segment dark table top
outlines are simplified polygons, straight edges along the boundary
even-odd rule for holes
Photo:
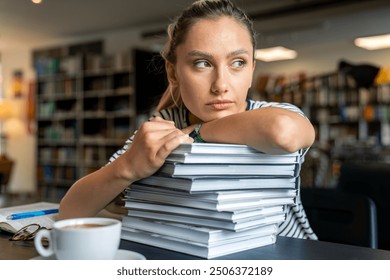
[[[301,239],[284,237],[278,237],[275,244],[265,246],[216,258],[214,259],[229,260],[390,260],[390,251],[374,249],[362,247],[326,242]],[[181,260],[202,259],[197,257],[168,250],[132,242],[126,240],[122,240],[119,248],[135,251],[140,253],[150,260]]]
[[[283,237],[278,237],[275,244],[244,251],[220,257],[215,259],[232,260],[390,260],[390,251],[326,242]],[[38,255],[31,241],[21,242],[8,241],[10,235],[5,233],[0,233],[0,259],[7,260],[25,260],[33,258]],[[183,260],[202,259],[190,255],[128,241],[121,239],[120,249],[136,251],[142,254],[149,260]]]
[[[390,251],[341,244],[319,241],[282,237],[278,237],[275,244],[244,251],[220,257],[215,259],[238,260],[390,260]],[[0,231],[0,260],[27,260],[39,256],[34,247],[33,242],[29,241],[21,242],[17,242],[9,241],[10,235]],[[183,260],[202,259],[190,255],[128,241],[122,239],[120,245],[121,249],[136,251],[142,254],[149,260]],[[0,207],[6,207],[12,205],[16,205],[19,203],[11,203],[0,200],[4,205]],[[21,204],[27,203],[25,200]]]

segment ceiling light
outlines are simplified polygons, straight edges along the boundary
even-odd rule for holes
[[[260,60],[267,62],[280,60],[284,60],[293,59],[297,57],[297,52],[293,50],[283,47],[279,46],[277,47],[267,48],[261,49],[257,49],[255,52],[255,59]]]
[[[390,34],[384,34],[386,35],[371,36],[367,37],[363,37],[357,38],[354,42],[356,46],[370,50],[374,50],[386,48],[390,48]]]
[[[41,0],[33,0],[31,1],[35,4],[39,4],[43,1]]]

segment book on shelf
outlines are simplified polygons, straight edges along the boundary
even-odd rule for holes
[[[201,243],[193,242],[171,236],[161,235],[149,232],[132,229],[123,227],[121,237],[122,239],[162,248],[188,254],[200,257],[201,258],[212,259],[221,256],[255,248],[276,243],[276,235],[268,235],[255,237],[251,237],[247,239],[242,239],[237,241],[233,241],[210,243],[206,245]]]
[[[154,212],[138,210],[129,210],[127,216],[123,216],[122,222],[126,225],[126,217],[134,217],[147,219],[151,219],[168,222],[173,222],[186,224],[213,228],[217,229],[221,229],[238,232],[236,231],[246,230],[250,228],[272,224],[278,224],[284,221],[285,217],[285,213],[280,213],[274,214],[253,216],[248,218],[244,218],[239,220],[233,221],[220,220],[210,219],[202,217],[194,217],[186,216],[179,214],[175,214]]]
[[[60,205],[56,203],[42,202],[36,202],[38,203],[27,204],[19,206],[8,207],[0,209],[0,229],[7,232],[14,233],[24,227],[32,223],[36,223],[43,227],[50,229],[57,218],[57,214],[51,214],[20,219],[12,220],[8,220],[7,217],[13,214],[36,211],[52,209],[58,209]]]
[[[190,193],[210,191],[256,189],[271,189],[282,188],[293,189],[298,187],[299,177],[285,178],[268,178],[250,177],[246,178],[212,177],[199,177],[177,178],[166,176],[153,175],[135,182],[140,184],[151,185],[166,188],[186,191]]]
[[[300,168],[300,164],[228,164],[215,164],[211,163],[207,164],[189,164],[173,162],[165,162],[159,170],[158,172],[164,174],[174,177],[203,176],[224,176],[228,177],[251,176],[260,176],[272,178],[274,177],[279,178],[287,177],[291,178],[297,176]]]
[[[125,209],[130,210],[134,210],[171,214],[179,214],[183,216],[202,218],[209,219],[226,221],[237,222],[241,220],[252,218],[257,216],[266,215],[271,215],[280,214],[284,213],[283,206],[273,206],[256,208],[233,210],[235,211],[217,211],[201,209],[187,207],[185,206],[178,206],[163,204],[142,202],[138,201],[132,200]]]
[[[178,223],[157,221],[153,220],[132,217],[124,217],[123,228],[127,228],[139,230],[179,238],[190,241],[205,244],[205,245],[218,242],[231,241],[236,241],[250,237],[262,236],[276,234],[278,229],[277,224],[271,224],[252,228],[236,232],[220,229]]]

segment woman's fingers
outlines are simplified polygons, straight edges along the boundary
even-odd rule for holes
[[[181,144],[186,143],[192,143],[193,139],[176,127],[173,122],[164,120],[161,118],[156,118],[143,124],[138,131],[134,138],[134,140],[128,151],[125,153],[127,169],[129,170],[128,174],[133,174],[132,176],[139,179],[150,175],[157,171],[165,161],[166,157],[176,148]]]
[[[158,116],[153,118],[149,121],[152,122],[160,122],[170,124],[173,126],[175,126],[174,121],[168,120],[166,120]]]
[[[180,130],[176,128],[171,129],[162,129],[150,131],[145,132],[143,136],[145,148],[149,153],[150,158],[158,162],[162,161],[176,148],[181,144],[186,143],[192,143],[193,139],[186,134],[185,134]]]
[[[166,157],[175,149],[180,145],[186,143],[190,144],[193,143],[193,139],[179,130],[176,130],[164,136],[161,140],[161,145],[157,152],[156,157],[160,159],[161,160],[165,160]]]

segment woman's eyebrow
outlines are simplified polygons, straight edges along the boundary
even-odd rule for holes
[[[235,56],[243,54],[245,54],[249,55],[249,52],[245,49],[239,49],[237,50],[236,50],[228,54],[230,55],[227,56],[232,57],[230,56]]]
[[[206,52],[194,50],[188,53],[189,56],[203,57],[209,59],[210,59],[213,57],[212,54]],[[249,55],[249,52],[245,49],[240,49],[233,51],[228,54],[228,57],[231,57],[243,54],[245,54]]]
[[[202,57],[210,59],[212,58],[212,55],[206,52],[199,51],[195,50],[191,51],[187,54],[190,56]]]

